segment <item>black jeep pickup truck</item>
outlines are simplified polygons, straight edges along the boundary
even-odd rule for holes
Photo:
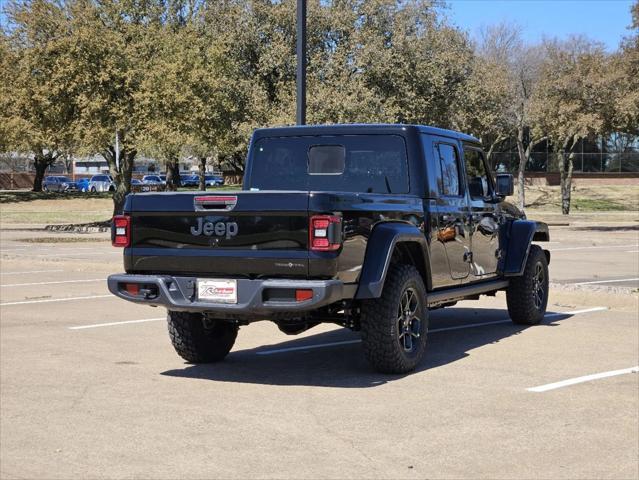
[[[527,220],[523,213],[503,199],[514,191],[511,174],[492,174],[476,137],[432,127],[401,125],[334,125],[274,128],[255,130],[250,144],[242,192],[195,192],[130,194],[127,198],[123,214],[113,218],[112,239],[114,246],[124,247],[124,274],[111,275],[108,280],[109,291],[125,300],[168,308],[168,333],[179,356],[192,363],[221,361],[232,348],[240,325],[266,319],[274,321],[285,334],[297,334],[326,321],[360,331],[366,356],[378,371],[400,373],[414,369],[425,353],[430,309],[454,305],[457,301],[505,290],[510,317],[517,324],[538,324],[547,306],[549,253],[531,242],[550,240],[546,224]]]

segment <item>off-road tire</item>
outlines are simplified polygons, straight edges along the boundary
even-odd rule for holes
[[[428,310],[426,304],[426,290],[419,271],[413,266],[399,264],[391,266],[387,275],[381,297],[364,301],[361,307],[361,332],[363,348],[367,359],[377,371],[384,373],[402,374],[414,370],[421,360],[425,352],[428,328]],[[401,335],[401,321],[399,317],[399,308],[405,292],[413,291],[418,302],[415,314],[419,321],[416,329],[419,336],[410,338],[415,348],[411,351],[406,351]]]
[[[541,248],[536,245],[531,245],[523,275],[511,278],[509,286],[506,291],[507,305],[510,317],[515,324],[530,325],[538,324],[543,318],[547,307],[549,287],[548,265],[546,256]],[[539,279],[540,271],[543,278]]]
[[[238,327],[228,322],[211,320],[205,323],[203,314],[169,311],[167,316],[168,330],[172,344],[178,355],[188,362],[193,363],[210,363],[219,361],[225,358],[233,346],[238,333]]]

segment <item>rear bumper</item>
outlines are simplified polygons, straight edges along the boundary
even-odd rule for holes
[[[165,307],[170,310],[179,311],[223,313],[231,315],[244,315],[251,316],[285,312],[302,312],[312,310],[339,301],[346,297],[347,289],[340,280],[304,280],[270,279],[259,280],[237,279],[237,304],[215,303],[197,300],[197,277],[181,277],[162,275],[148,275],[116,274],[108,277],[108,287],[111,293],[123,299],[137,303]],[[268,300],[265,292],[287,291],[293,289],[308,289],[313,291],[313,298],[301,302],[280,300]],[[128,283],[135,283],[147,286],[154,286],[153,295],[146,297],[142,295],[134,296],[128,293],[123,285]]]

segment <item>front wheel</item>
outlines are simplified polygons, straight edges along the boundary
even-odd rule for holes
[[[238,330],[237,326],[230,323],[218,320],[209,320],[203,314],[169,311],[167,318],[169,335],[174,348],[180,357],[191,363],[211,363],[224,359],[234,345]]]
[[[543,319],[547,307],[549,287],[548,262],[543,250],[538,245],[531,245],[524,271],[522,276],[512,278],[506,292],[508,312],[514,324],[532,325],[537,324]]]
[[[364,301],[361,308],[361,330],[363,347],[367,358],[376,370],[385,373],[401,374],[414,370],[421,360],[425,352],[428,327],[428,310],[426,304],[426,290],[419,271],[414,266],[404,265],[393,265],[389,271],[380,298]]]

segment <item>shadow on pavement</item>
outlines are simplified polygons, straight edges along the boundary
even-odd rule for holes
[[[313,386],[347,388],[375,387],[406,376],[375,373],[365,360],[360,343],[353,343],[306,350],[298,350],[262,355],[257,352],[309,346],[319,344],[357,340],[360,335],[345,329],[340,329],[280,343],[247,350],[232,351],[223,363],[196,365],[186,364],[185,368],[169,370],[160,374],[167,376],[229,382],[290,386]],[[513,324],[509,322],[477,327],[437,332],[431,330],[485,322],[493,322],[508,318],[505,310],[494,309],[449,308],[431,312],[430,327],[427,350],[423,360],[414,373],[434,368],[451,363],[468,356],[473,349],[498,342],[503,339],[519,333],[528,327]],[[545,320],[537,327],[555,326],[557,322],[570,318],[570,313]]]

